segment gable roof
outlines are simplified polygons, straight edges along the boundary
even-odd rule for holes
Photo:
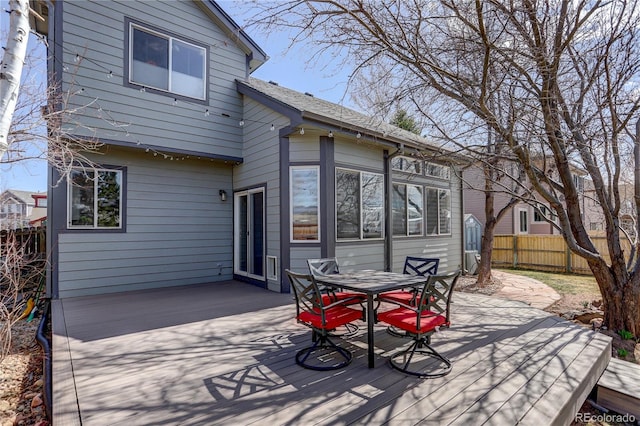
[[[35,200],[31,195],[41,195],[45,196],[48,194],[44,193],[34,192],[19,190],[9,189],[0,194],[0,200],[4,201],[9,198],[16,199],[14,200],[19,201],[24,204],[31,205],[35,205]]]
[[[448,151],[429,142],[426,138],[390,124],[379,118],[371,117],[344,106],[284,87],[272,82],[268,82],[250,77],[246,80],[236,80],[238,91],[290,118],[293,126],[299,126],[305,121],[313,121],[329,127],[332,131],[355,134],[360,132],[364,137],[382,142],[407,145],[416,149],[442,153]]]
[[[199,7],[225,32],[230,39],[234,40],[243,51],[247,54],[250,73],[254,71],[268,60],[268,56],[258,45],[254,40],[250,38],[238,24],[213,0],[194,0]]]

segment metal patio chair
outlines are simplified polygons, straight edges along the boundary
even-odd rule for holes
[[[325,303],[328,299],[321,292],[313,276],[295,273],[289,270],[285,270],[291,284],[296,302],[296,321],[312,329],[312,345],[296,352],[296,363],[304,368],[321,371],[338,369],[344,367],[352,361],[352,355],[350,351],[335,344],[329,337],[329,332],[347,324],[362,318],[362,311],[348,307],[345,303],[352,302],[348,298],[330,303]]]
[[[420,276],[427,276],[437,274],[439,263],[439,258],[427,258],[412,256],[406,256],[403,272],[405,274]],[[416,299],[419,295],[415,289],[405,289],[382,293],[378,297],[378,301],[398,302],[410,305],[415,306]],[[387,331],[391,334],[398,337],[407,337],[404,332],[393,327],[388,327]]]
[[[431,337],[440,327],[450,327],[450,311],[451,299],[455,285],[460,275],[460,270],[452,273],[440,275],[431,275],[421,290],[415,305],[411,305],[395,301],[387,301],[398,307],[378,314],[378,320],[402,330],[412,337],[413,341],[407,349],[395,353],[389,360],[391,367],[407,374],[423,378],[431,378],[444,376],[450,372],[452,365],[450,361],[431,347]],[[435,370],[424,371],[425,368],[432,368],[426,361],[435,361]],[[420,366],[426,363],[424,368]]]
[[[366,295],[361,293],[344,291],[340,291],[330,287],[319,285],[320,290],[323,294],[326,303],[330,303],[342,300],[348,300],[347,304],[351,305],[360,304],[364,314],[365,310],[363,304],[366,300]],[[310,272],[316,279],[325,275],[339,274],[339,265],[336,257],[324,258],[308,259],[307,263]],[[334,335],[344,337],[350,337],[356,334],[360,330],[357,324],[350,323],[344,325],[345,331]]]

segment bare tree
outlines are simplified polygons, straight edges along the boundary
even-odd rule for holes
[[[39,58],[27,49],[29,34],[29,2],[25,0],[10,0],[11,23],[8,34],[2,34],[8,40],[0,68],[0,163],[18,163],[27,160],[41,160],[59,171],[60,181],[48,183],[55,186],[67,177],[73,168],[91,168],[95,165],[85,154],[97,151],[102,144],[91,138],[78,138],[73,135],[80,125],[74,117],[81,110],[91,106],[91,102],[80,107],[72,106],[71,98],[83,90],[75,85],[72,78],[66,90],[62,91],[59,83],[38,76],[38,71],[46,69],[45,58]],[[26,305],[27,295],[38,291],[32,285],[36,274],[39,280],[46,266],[41,256],[34,257],[31,253],[25,253],[23,242],[14,240],[9,232],[7,236],[3,235],[0,251],[0,347],[0,361],[11,345],[11,326],[20,319]]]
[[[349,61],[355,70],[354,80],[374,69],[383,69],[388,78],[384,82],[391,99],[413,93],[428,93],[434,99],[425,106],[432,111],[453,103],[459,107],[444,113],[457,115],[457,126],[470,132],[488,129],[507,147],[506,155],[519,163],[536,193],[551,209],[557,218],[557,225],[571,250],[586,260],[599,285],[605,308],[605,322],[610,328],[627,330],[640,335],[640,264],[637,260],[627,265],[628,256],[622,249],[619,221],[620,201],[618,181],[622,172],[622,158],[634,157],[635,193],[635,210],[640,209],[640,143],[631,126],[639,116],[638,74],[640,55],[638,50],[639,12],[636,0],[607,2],[578,0],[504,2],[493,0],[471,2],[418,0],[403,2],[392,0],[360,1],[309,0],[260,5],[264,9],[253,21],[268,30],[278,25],[298,29],[298,37],[316,43],[319,52],[330,50]],[[610,260],[597,250],[587,231],[580,202],[580,195],[572,174],[575,164],[586,170],[594,185],[594,196],[603,208]]]

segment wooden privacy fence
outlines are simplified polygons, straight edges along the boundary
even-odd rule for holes
[[[556,235],[496,235],[494,239],[492,262],[492,266],[499,267],[519,268],[552,272],[591,274],[589,267],[584,259],[570,252],[562,236]],[[599,252],[608,260],[608,252],[606,236],[590,236]],[[627,240],[622,241],[624,253],[628,254],[631,248]]]
[[[0,245],[4,251],[8,240],[13,237],[20,247],[24,250],[23,253],[27,258],[40,258],[44,259],[46,256],[46,227],[34,227],[32,228],[28,228],[13,230],[4,230],[0,232]]]

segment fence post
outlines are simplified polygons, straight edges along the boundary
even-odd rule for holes
[[[566,265],[565,269],[567,274],[573,273],[572,272],[572,266],[571,251],[565,241],[566,253]]]
[[[517,269],[518,261],[518,246],[517,235],[513,235],[513,269]]]

